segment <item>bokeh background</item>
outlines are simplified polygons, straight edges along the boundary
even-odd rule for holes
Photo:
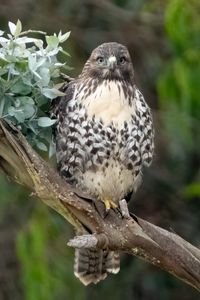
[[[132,201],[130,209],[137,215],[169,230],[176,232],[196,246],[200,246],[200,97],[200,0],[154,0],[150,1],[140,0],[34,0],[0,0],[0,30],[7,30],[8,20],[16,22],[19,17],[25,29],[37,29],[50,33],[71,30],[71,36],[64,47],[71,55],[67,63],[75,69],[67,73],[71,76],[78,75],[91,50],[102,42],[115,41],[125,44],[129,49],[133,60],[136,82],[153,111],[156,130],[156,151],[153,166],[144,173],[144,182]],[[121,272],[117,275],[111,275],[103,282],[95,286],[84,287],[73,275],[73,250],[67,247],[67,240],[73,236],[73,229],[59,215],[44,205],[37,199],[31,197],[29,192],[0,176],[0,300],[42,300],[67,299],[74,300],[101,299],[152,300],[157,299],[168,300],[199,300],[199,294],[193,289],[172,276],[136,258],[122,254]]]

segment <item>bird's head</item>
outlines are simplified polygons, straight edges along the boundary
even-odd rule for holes
[[[104,43],[99,46],[93,50],[90,57],[83,68],[82,75],[87,74],[91,78],[97,78],[100,80],[117,80],[121,81],[124,80],[133,83],[133,77],[134,75],[132,62],[127,48],[119,43],[113,42],[108,43]]]

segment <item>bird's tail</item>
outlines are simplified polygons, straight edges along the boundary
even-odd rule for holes
[[[102,280],[106,278],[108,272],[111,273],[115,274],[119,272],[120,268],[120,259],[119,254],[120,253],[111,251],[103,250],[80,249],[76,249],[75,252],[74,275],[85,285],[89,285],[87,284],[93,283],[95,284]]]

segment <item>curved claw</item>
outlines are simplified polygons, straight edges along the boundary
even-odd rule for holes
[[[104,199],[103,201],[105,205],[106,209],[106,211],[110,210],[111,208],[116,209],[117,208],[117,204],[113,201],[109,199]]]

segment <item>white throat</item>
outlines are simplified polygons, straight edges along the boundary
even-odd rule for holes
[[[86,110],[88,116],[92,118],[93,116],[98,119],[102,119],[105,125],[107,125],[112,122],[119,128],[124,124],[124,121],[128,121],[131,119],[131,115],[136,111],[133,103],[131,107],[129,104],[128,98],[125,97],[121,83],[117,81],[111,81],[105,80],[102,84],[98,85],[95,91],[85,98],[83,94],[80,93],[78,100],[82,103]]]

